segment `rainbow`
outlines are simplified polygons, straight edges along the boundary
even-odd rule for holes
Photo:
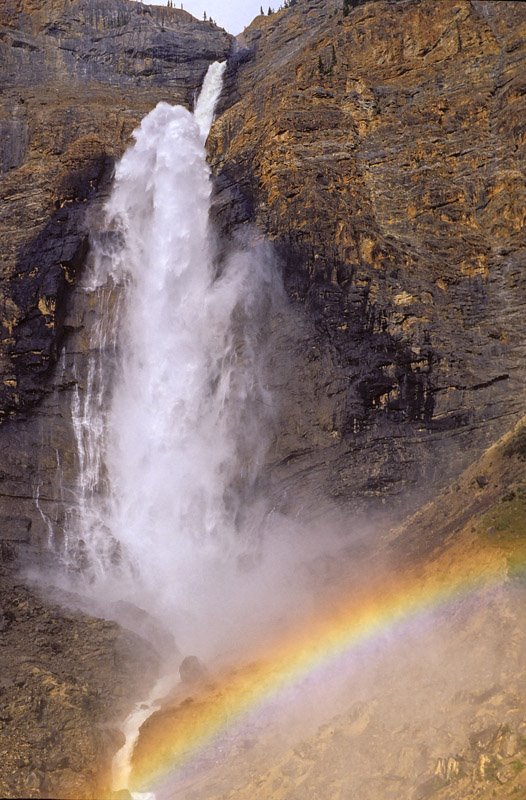
[[[510,566],[509,554],[500,549],[474,545],[471,551],[460,553],[451,548],[431,564],[407,570],[402,574],[384,575],[371,586],[350,592],[337,607],[310,620],[300,629],[275,644],[263,659],[226,675],[211,687],[173,708],[159,714],[150,732],[146,731],[136,750],[134,761],[134,784],[154,792],[168,776],[172,779],[177,772],[187,766],[222,734],[226,733],[246,717],[300,684],[307,678],[326,669],[365,644],[408,622],[486,588],[497,586],[508,578]],[[526,562],[523,552],[513,558],[513,571],[523,573]]]

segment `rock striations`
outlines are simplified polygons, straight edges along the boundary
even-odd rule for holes
[[[273,241],[290,303],[287,319],[273,321],[272,383],[281,404],[277,434],[268,460],[275,506],[286,511],[291,496],[307,515],[336,500],[348,508],[407,510],[422,496],[451,481],[526,411],[523,321],[525,308],[526,3],[483,0],[296,0],[289,9],[257,18],[237,41],[211,22],[197,22],[185,11],[124,0],[0,0],[0,386],[0,691],[5,709],[0,718],[0,795],[100,797],[109,777],[93,767],[95,760],[105,765],[117,744],[111,722],[126,711],[125,682],[139,686],[139,646],[113,625],[52,608],[14,580],[11,565],[19,554],[41,565],[50,555],[49,541],[61,534],[77,463],[69,411],[73,392],[83,393],[91,327],[98,312],[78,286],[89,255],[88,228],[95,231],[114,166],[140,119],[161,100],[191,105],[210,62],[229,58],[226,86],[208,145],[215,181],[214,219],[226,242],[264,236]],[[103,742],[96,733],[108,722],[111,732]],[[405,532],[413,544],[419,533],[409,526]],[[440,750],[442,776],[449,752]]]
[[[158,667],[143,643],[111,623],[62,610],[25,588],[11,570],[18,554],[40,568],[50,556],[49,539],[64,520],[63,490],[77,470],[73,432],[68,411],[75,382],[83,383],[93,308],[78,307],[76,288],[88,253],[88,215],[94,215],[110,185],[114,162],[122,155],[138,122],[161,100],[191,106],[210,62],[227,58],[233,38],[212,23],[198,22],[186,12],[122,0],[0,0],[0,300],[3,312],[0,333],[0,668],[0,796],[101,798],[109,796],[110,759],[123,741],[117,727],[137,695],[147,692]]]
[[[256,19],[245,32],[231,68],[223,112],[214,129],[209,149],[217,179],[216,216],[223,230],[233,232],[249,220],[274,241],[283,264],[287,292],[307,324],[307,330],[291,331],[283,349],[296,350],[296,366],[282,377],[284,421],[273,455],[279,484],[305,488],[305,503],[317,507],[322,493],[364,504],[388,498],[390,506],[412,489],[435,486],[511,425],[524,409],[524,342],[522,326],[525,303],[525,135],[526,5],[514,2],[391,0],[350,4],[347,16],[338,0],[299,0],[291,9]]]

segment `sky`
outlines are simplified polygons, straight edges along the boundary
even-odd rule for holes
[[[261,0],[225,0],[190,0],[182,0],[183,8],[198,18],[203,18],[204,11],[229,32],[235,35],[241,32],[254,18],[260,12]],[[166,5],[166,0],[152,0],[157,5]],[[180,7],[181,0],[174,0],[174,7]],[[271,5],[276,8],[279,4],[278,0],[274,0]],[[263,4],[263,9],[267,10],[269,4],[267,0]]]

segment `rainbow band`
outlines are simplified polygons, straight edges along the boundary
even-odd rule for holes
[[[238,723],[250,712],[254,711],[319,670],[325,668],[364,643],[411,619],[461,599],[479,590],[501,584],[507,579],[509,566],[506,553],[486,546],[459,558],[452,547],[431,565],[401,575],[386,577],[364,591],[354,593],[334,611],[317,617],[301,630],[275,645],[270,656],[267,651],[265,659],[228,675],[202,695],[185,701],[176,710],[170,709],[157,715],[153,735],[146,733],[139,743],[134,760],[134,784],[154,790],[159,781],[186,765],[218,737]],[[526,562],[525,552],[514,557],[514,573],[524,574]]]

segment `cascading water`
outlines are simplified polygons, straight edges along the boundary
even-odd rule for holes
[[[240,529],[241,499],[258,473],[264,449],[261,419],[268,421],[269,398],[258,376],[258,358],[249,331],[271,292],[272,274],[262,259],[239,253],[217,265],[210,242],[209,215],[211,184],[204,146],[221,86],[224,64],[211,65],[193,115],[182,107],[160,103],[134,132],[135,142],[117,166],[113,191],[105,207],[106,229],[94,242],[94,262],[85,291],[102,305],[101,321],[94,328],[84,393],[75,392],[72,412],[78,448],[79,481],[64,541],[67,565],[89,579],[86,591],[107,601],[135,603],[169,628],[181,650],[212,653],[225,635],[225,626],[214,625],[214,617],[228,616],[230,578],[246,551],[246,537]]]
[[[86,280],[84,306],[92,313],[91,337],[87,363],[78,362],[78,384],[72,403],[73,426],[77,442],[79,476],[64,539],[65,568],[92,611],[116,619],[150,640],[161,657],[161,677],[144,702],[139,702],[122,727],[127,741],[114,760],[114,789],[128,787],[133,747],[139,728],[177,681],[181,657],[196,655],[212,670],[250,657],[309,607],[302,560],[316,559],[321,546],[302,529],[300,533],[294,523],[271,511],[259,492],[258,481],[274,417],[272,394],[266,389],[267,360],[272,324],[283,312],[281,287],[269,248],[254,236],[227,255],[214,249],[209,222],[211,184],[204,146],[222,83],[223,65],[213,64],[209,71],[194,113],[161,102],[134,132],[135,142],[117,166],[112,194],[105,206],[102,230],[93,231],[93,263]]]

